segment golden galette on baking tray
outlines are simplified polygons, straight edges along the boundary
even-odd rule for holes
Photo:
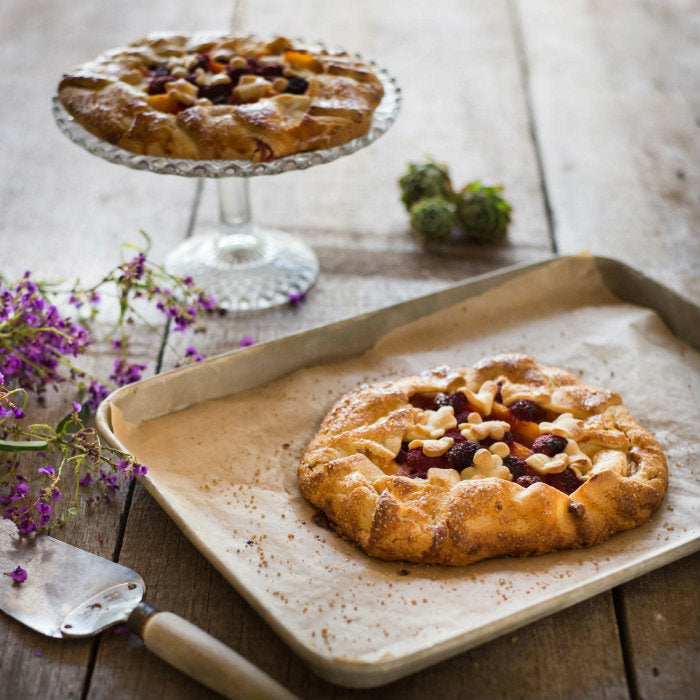
[[[665,458],[655,437],[635,421],[615,392],[591,386],[561,369],[540,365],[528,356],[512,354],[485,359],[473,367],[453,370],[441,366],[414,376],[363,386],[340,399],[326,416],[297,468],[301,493],[334,523],[339,533],[360,545],[369,554],[380,559],[458,565],[503,555],[520,556],[593,545],[643,522],[664,498],[668,478]]]
[[[285,37],[266,42],[251,36],[171,35],[152,35],[129,45],[112,50],[66,74],[59,83],[58,96],[64,107],[79,123],[96,136],[122,148],[138,154],[189,159],[220,159],[266,161],[292,154],[340,145],[368,133],[373,113],[384,93],[382,84],[368,64],[347,54],[307,48]]]

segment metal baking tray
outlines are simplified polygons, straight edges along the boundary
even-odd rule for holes
[[[521,275],[553,262],[548,260],[484,275],[441,291],[333,324],[216,357],[204,362],[177,369],[117,390],[101,405],[97,417],[98,428],[108,443],[129,451],[129,441],[124,442],[116,435],[112,418],[114,407],[130,422],[136,424],[183,410],[201,401],[222,398],[261,386],[303,368],[320,366],[359,356],[391,330],[474,296],[479,295]],[[601,571],[587,581],[585,586],[569,586],[511,615],[505,615],[475,629],[460,630],[459,626],[435,642],[428,639],[422,647],[405,655],[380,654],[364,660],[341,654],[330,654],[301,640],[294,627],[281,620],[250,578],[230,569],[214,551],[193,532],[191,521],[170,502],[158,485],[147,476],[143,481],[144,485],[197,547],[262,616],[281,638],[319,675],[335,683],[352,687],[372,687],[384,684],[490,640],[700,549],[700,536],[696,530],[666,547],[657,547],[653,553],[628,566]],[[652,309],[659,314],[673,334],[694,348],[700,350],[700,307],[620,261],[595,256],[594,261],[608,289],[621,300]],[[204,395],[200,380],[205,372],[217,379],[208,383]],[[395,563],[386,563],[392,572],[398,570]],[[375,569],[384,563],[372,562]],[[371,617],[371,610],[361,613]]]

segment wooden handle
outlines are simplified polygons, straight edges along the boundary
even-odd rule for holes
[[[294,695],[230,648],[179,616],[168,612],[155,612],[146,619],[139,632],[148,649],[168,663],[211,689],[232,700],[299,700]]]

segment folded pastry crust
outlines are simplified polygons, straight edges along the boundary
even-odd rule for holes
[[[306,49],[283,37],[267,42],[254,37],[163,35],[152,35],[125,47],[114,49],[66,74],[60,82],[57,95],[66,109],[79,123],[96,136],[134,153],[163,157],[265,161],[300,152],[337,146],[368,133],[373,113],[383,96],[383,86],[368,64],[346,54]]]
[[[663,499],[667,486],[667,465],[658,441],[634,420],[615,392],[590,386],[563,370],[541,365],[524,355],[501,355],[462,369],[437,368],[416,376],[364,386],[340,399],[325,418],[297,468],[301,493],[333,521],[342,535],[358,544],[370,555],[381,559],[452,565],[461,565],[501,555],[522,556],[593,545],[643,522]],[[495,415],[506,419],[515,402],[530,401],[542,409],[547,418],[525,429],[564,436],[568,455],[538,456],[527,461],[542,469],[542,478],[563,459],[578,481],[570,495],[541,480],[526,486],[517,484],[495,455],[484,453],[500,476],[481,476],[475,466],[460,473],[451,468],[429,469],[426,478],[400,475],[399,452],[411,438],[423,433],[431,449],[440,450],[440,424],[449,426],[450,409],[427,411],[417,407],[414,397],[446,396],[462,391],[481,414],[460,425],[463,435],[474,437],[474,424],[488,430]],[[492,449],[503,455],[502,443]]]

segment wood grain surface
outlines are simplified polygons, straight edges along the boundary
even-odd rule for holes
[[[228,317],[212,322],[196,343],[207,355],[233,350],[245,334],[263,342],[417,296],[492,269],[584,249],[623,260],[692,299],[699,300],[700,73],[696,57],[700,12],[696,3],[671,0],[655,5],[636,0],[614,3],[501,0],[375,1],[330,4],[321,0],[175,3],[157,0],[146,3],[37,0],[31,5],[10,0],[0,5],[0,45],[5,77],[1,145],[4,169],[0,190],[0,273],[11,278],[30,268],[41,278],[96,280],[119,260],[121,244],[139,241],[139,228],[151,234],[155,261],[186,237],[217,223],[214,183],[133,171],[101,161],[70,143],[53,124],[49,103],[62,70],[154,29],[231,28],[234,15],[241,30],[322,39],[374,59],[395,74],[404,91],[403,109],[395,126],[370,148],[322,167],[250,182],[255,221],[302,236],[318,253],[322,275],[303,306]],[[142,487],[136,485],[60,534],[67,541],[133,568],[145,578],[149,603],[179,614],[229,645],[302,698],[699,698],[700,616],[699,553],[378,690],[356,691],[334,686],[314,676],[188,541]],[[213,694],[148,653],[136,636],[106,632],[93,641],[49,640],[0,615],[0,699],[205,699]],[[505,244],[427,253],[408,233],[407,218],[398,199],[396,181],[408,163],[428,155],[449,163],[454,182],[502,183],[515,212]],[[167,350],[158,366],[159,341],[139,331],[138,351],[156,370],[170,368],[176,358]],[[111,361],[107,351],[95,353],[94,369],[106,372]],[[193,337],[172,333],[170,343],[184,348]],[[60,402],[54,402],[44,418],[60,418]]]

